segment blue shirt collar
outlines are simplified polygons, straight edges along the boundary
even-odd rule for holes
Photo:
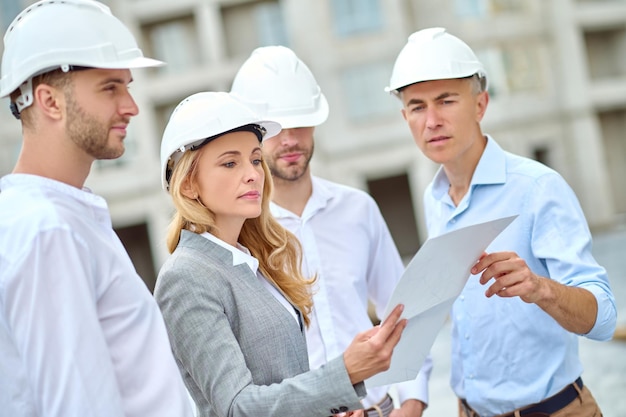
[[[473,175],[470,184],[470,191],[474,185],[504,184],[506,180],[506,158],[504,150],[488,135],[485,135],[487,139],[487,144]],[[434,176],[432,192],[435,199],[440,200],[447,195],[450,184],[442,165]]]

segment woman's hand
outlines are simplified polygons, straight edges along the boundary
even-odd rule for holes
[[[358,383],[376,374],[389,369],[393,350],[399,341],[403,330],[406,327],[407,319],[400,319],[404,306],[398,305],[383,323],[357,335],[353,340],[344,353],[344,362],[352,384]]]

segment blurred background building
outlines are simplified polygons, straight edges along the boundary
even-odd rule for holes
[[[166,68],[135,70],[132,91],[141,111],[130,125],[126,154],[118,160],[96,162],[86,185],[108,199],[115,227],[147,285],[152,289],[157,271],[167,255],[164,240],[172,209],[169,198],[160,187],[159,150],[161,135],[173,107],[184,97],[202,90],[229,90],[234,74],[255,47],[278,44],[290,46],[311,68],[329,101],[331,112],[328,121],[317,129],[313,172],[319,176],[367,190],[378,202],[402,254],[408,260],[425,240],[421,196],[437,167],[421,156],[400,113],[400,101],[384,92],[395,58],[412,32],[430,26],[442,26],[466,41],[485,63],[489,76],[491,100],[483,126],[505,149],[539,160],[560,172],[578,195],[592,230],[606,230],[626,222],[626,1],[620,0],[188,0],[105,0],[106,5],[133,30],[146,55],[169,62]],[[6,98],[0,106],[0,176],[11,171],[22,143],[19,123],[11,117]],[[0,0],[0,24],[3,33],[16,15],[32,1]]]

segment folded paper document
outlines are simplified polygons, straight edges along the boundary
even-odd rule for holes
[[[387,306],[384,316],[386,318],[397,304],[404,304],[403,318],[407,318],[408,322],[400,340],[393,353],[390,369],[366,380],[366,386],[373,387],[415,379],[436,338],[437,334],[443,325],[454,301],[465,285],[472,267],[481,255],[491,243],[517,216],[512,216],[462,228],[446,234],[427,240],[410,262],[397,285]]]

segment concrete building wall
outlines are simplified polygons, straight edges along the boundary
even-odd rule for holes
[[[159,145],[162,132],[173,107],[185,96],[203,90],[228,90],[236,71],[257,45],[284,44],[294,49],[313,71],[332,109],[328,121],[316,129],[316,152],[313,162],[314,174],[366,190],[374,180],[379,188],[388,177],[389,183],[414,215],[418,238],[414,243],[398,235],[403,247],[416,247],[426,238],[423,225],[422,194],[437,167],[420,154],[400,113],[400,102],[384,92],[395,58],[411,32],[429,26],[443,26],[472,46],[489,71],[491,100],[483,126],[506,150],[541,160],[559,171],[576,191],[592,229],[608,228],[626,219],[626,1],[614,0],[442,0],[435,2],[419,0],[176,0],[107,0],[109,7],[133,30],[146,54],[167,61],[169,65],[157,70],[135,70],[132,90],[142,112],[132,121],[125,155],[120,160],[95,163],[87,185],[108,199],[114,222],[128,240],[132,226],[145,225],[145,231],[138,239],[150,247],[155,271],[167,256],[164,239],[172,208],[167,195],[160,188]],[[10,172],[20,148],[20,127],[7,110],[0,112],[0,175]],[[31,1],[5,0],[0,3],[0,20],[3,32],[15,13]],[[408,219],[387,215],[392,229]],[[1,100],[0,106],[6,110],[9,101]],[[149,262],[145,255],[136,262]]]

